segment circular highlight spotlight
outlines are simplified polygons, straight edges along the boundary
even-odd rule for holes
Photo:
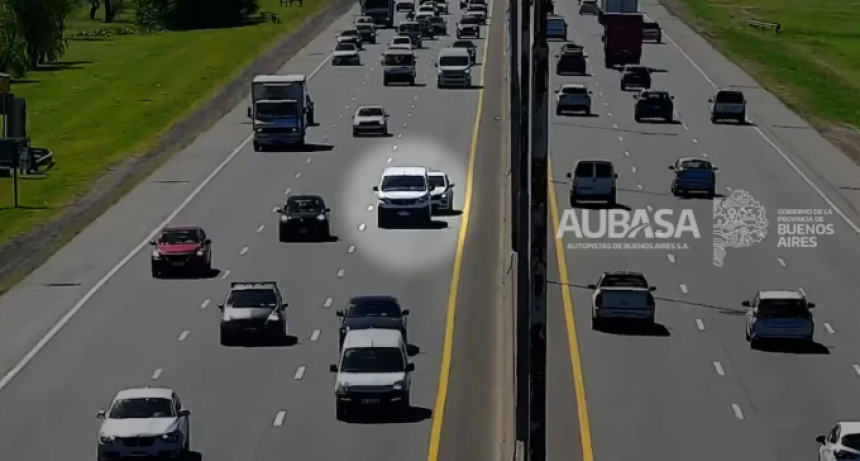
[[[346,224],[340,231],[345,241],[354,242],[358,250],[357,255],[368,260],[380,269],[401,275],[428,272],[442,268],[449,269],[453,263],[461,220],[460,215],[434,216],[432,225],[426,228],[400,227],[381,229],[377,226],[377,201],[373,186],[379,185],[382,173],[386,168],[419,166],[445,172],[454,184],[454,210],[461,210],[464,202],[463,192],[465,188],[468,157],[467,149],[456,150],[430,139],[417,136],[400,140],[395,145],[386,140],[354,153],[350,165],[342,170],[349,173],[348,177],[335,179],[342,180],[342,194],[338,202]]]

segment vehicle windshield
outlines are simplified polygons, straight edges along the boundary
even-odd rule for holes
[[[384,65],[389,66],[406,66],[411,67],[415,65],[415,58],[413,55],[399,54],[387,54],[384,61]]]
[[[757,308],[758,314],[762,316],[777,318],[782,318],[805,317],[809,315],[806,303],[798,299],[764,299],[759,301]]]
[[[741,92],[729,91],[718,92],[715,101],[719,103],[740,104],[744,102],[744,97]]]
[[[625,73],[632,74],[642,74],[647,73],[647,69],[645,67],[639,66],[630,66],[625,68]]]
[[[346,350],[344,354],[341,371],[348,373],[396,373],[405,371],[405,365],[401,351],[397,348],[391,347],[389,348],[359,348]]]
[[[357,48],[355,44],[351,43],[338,43],[336,46],[335,51],[357,51]]]
[[[664,92],[647,92],[642,95],[642,99],[646,99],[654,101],[667,100],[669,99],[669,94]]]
[[[574,177],[586,178],[590,178],[593,173],[593,164],[591,163],[584,162],[577,165],[574,173]]]
[[[479,23],[478,19],[472,16],[466,16],[468,17],[463,17],[460,22],[463,25],[478,25]]]
[[[356,30],[363,31],[373,31],[374,27],[371,23],[361,23],[356,26]]]
[[[176,416],[171,400],[164,398],[136,398],[132,399],[125,399],[117,401],[111,409],[108,417],[111,419],[134,419],[157,418],[167,418]]]
[[[457,41],[452,44],[453,49],[454,48],[462,48],[469,49],[474,47],[473,43],[469,41]]]
[[[442,56],[439,60],[439,67],[462,67],[469,66],[471,62],[470,56]]]
[[[349,305],[347,309],[347,317],[389,317],[396,318],[401,317],[401,310],[399,305],[394,299],[362,299]]]
[[[171,230],[163,233],[159,239],[159,243],[168,245],[181,244],[189,244],[200,243],[200,239],[196,230]]]
[[[436,16],[428,18],[428,22],[429,22],[432,24],[444,24],[444,19],[440,17],[434,17]]]
[[[484,11],[484,7],[479,5],[470,5],[467,7],[467,11],[472,12],[482,12]]]
[[[847,434],[842,436],[841,440],[841,444],[846,447],[851,449],[860,451],[860,434]]]
[[[384,110],[380,107],[366,107],[364,108],[360,108],[357,112],[357,116],[366,117],[381,117],[385,115]]]
[[[444,187],[446,186],[444,176],[438,175],[433,175],[429,176],[429,182],[430,188],[435,189],[435,188]]]
[[[287,201],[287,210],[291,212],[304,213],[322,212],[324,209],[324,203],[319,198],[295,198]]]
[[[372,24],[373,21],[371,17],[365,16],[360,17],[356,18],[355,23],[356,24]]]
[[[712,170],[712,165],[710,162],[696,159],[697,160],[688,160],[681,163],[681,169],[686,170]]]
[[[399,25],[398,30],[401,34],[402,33],[413,31],[418,31],[420,30],[420,26],[421,25],[416,22],[412,22],[408,23],[403,23]]]
[[[613,169],[611,165],[606,163],[595,163],[595,178],[611,178],[613,175]]]
[[[421,176],[387,176],[383,179],[381,189],[384,191],[427,191],[427,185],[425,177]]]
[[[277,307],[278,303],[274,290],[270,289],[244,289],[240,290],[235,290],[231,291],[226,304],[234,308],[273,308]]]
[[[565,25],[565,20],[560,18],[553,18],[548,20],[548,29],[556,29],[554,30],[564,29]]]
[[[261,120],[284,119],[290,119],[295,117],[298,112],[299,107],[297,103],[293,101],[270,101],[266,102],[256,102],[256,118]]]
[[[357,36],[358,34],[357,30],[351,29],[350,30],[346,30],[341,33],[341,36],[348,37]]]
[[[587,94],[587,89],[582,87],[566,87],[562,88],[561,93],[567,95],[578,95]]]
[[[364,0],[364,7],[367,9],[387,9],[389,6],[389,0]]]
[[[644,277],[636,275],[621,275],[616,274],[605,276],[601,284],[602,287],[618,287],[641,288],[648,288],[648,284]]]
[[[393,46],[394,45],[411,45],[411,38],[407,37],[395,37],[392,41]]]

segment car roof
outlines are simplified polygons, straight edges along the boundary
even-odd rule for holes
[[[707,159],[702,157],[682,157],[678,158],[677,162],[682,162],[680,163],[691,161],[700,161],[709,163],[711,162]]]
[[[318,195],[293,195],[289,197],[288,197],[287,201],[288,203],[292,201],[307,201],[316,200],[323,201],[322,197]]]
[[[440,56],[468,56],[468,51],[463,48],[448,47],[440,50]]]
[[[174,391],[168,388],[154,387],[145,387],[143,388],[131,388],[122,390],[117,393],[114,400],[136,399],[147,398],[163,398],[168,399],[172,398]]]
[[[784,300],[793,299],[804,299],[803,294],[796,290],[763,290],[759,291],[758,295],[760,299],[786,299]]]
[[[717,90],[717,93],[743,93],[743,91],[739,89],[733,88],[721,88]]]
[[[356,112],[357,112],[362,109],[380,109],[384,111],[384,107],[380,105],[358,105],[360,106],[356,107]]]
[[[162,233],[171,232],[196,231],[202,229],[198,226],[170,226],[172,227],[167,227],[162,230]]]
[[[431,170],[429,171],[428,172],[428,176],[438,176],[445,177],[447,176],[446,173],[445,173],[441,171]]]
[[[349,304],[356,304],[366,302],[389,301],[393,301],[399,303],[396,297],[389,295],[362,295],[360,296],[355,296],[350,299]]]
[[[260,289],[268,289],[277,290],[277,282],[273,281],[251,281],[245,282],[240,281],[236,282],[232,282],[230,287],[231,291],[241,290]]]
[[[576,162],[576,166],[577,165],[584,163],[589,163],[596,164],[594,163],[603,164],[607,164],[612,165],[612,161],[605,159],[581,159]]]
[[[391,55],[406,55],[415,56],[413,52],[410,50],[401,49],[393,48],[395,49],[389,48],[385,53],[386,55],[390,54]]]
[[[842,430],[841,435],[846,435],[846,433],[851,434],[856,434],[860,433],[860,422],[852,421],[842,421],[838,423]]]
[[[578,83],[566,83],[568,84],[563,84],[561,88],[562,90],[567,89],[580,89],[584,90],[587,89],[586,85]]]
[[[657,88],[658,89],[644,89],[640,92],[643,94],[668,94],[670,93],[666,90]]]
[[[383,172],[382,176],[423,176],[428,173],[428,169],[424,167],[387,167]]]
[[[387,329],[380,329],[368,328],[370,329],[350,330],[345,337],[343,347],[344,349],[355,348],[390,347],[400,347],[403,342],[402,334],[399,330]]]
[[[628,271],[620,270],[618,271],[605,271],[604,274],[606,276],[628,276],[645,277],[644,273],[635,271]]]

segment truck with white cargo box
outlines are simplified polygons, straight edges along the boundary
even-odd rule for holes
[[[252,119],[254,149],[259,152],[268,147],[304,145],[307,127],[313,123],[313,106],[307,91],[307,76],[300,74],[291,75],[257,75],[252,82],[252,100],[247,115]]]
[[[604,20],[603,15],[606,13],[639,13],[639,7],[638,0],[600,0],[599,6],[597,14],[599,23],[604,25]]]

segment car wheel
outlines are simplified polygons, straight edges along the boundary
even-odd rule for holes
[[[558,116],[562,116],[564,111],[561,108],[557,107],[556,110],[556,115]]]
[[[603,326],[603,322],[602,319],[598,318],[599,317],[592,316],[591,322],[592,328],[592,330],[601,330]]]
[[[353,130],[352,134],[354,138],[355,137],[359,137],[359,134],[357,130]]]
[[[385,229],[388,227],[387,216],[380,211],[378,211],[377,216],[377,227],[381,229]]]
[[[416,84],[416,80],[414,77],[410,79],[409,82],[410,85],[413,86]]]
[[[282,226],[282,227],[279,228],[279,234],[278,232],[280,242],[287,242],[289,239],[289,233],[287,229]]]
[[[716,196],[716,192],[714,187],[710,188],[709,188],[707,192],[709,197],[713,198],[714,197]]]
[[[627,90],[627,86],[626,85],[622,83],[620,86],[621,91],[625,91]]]
[[[717,117],[712,115],[711,118],[711,122],[715,124],[716,124],[718,120]]]
[[[262,147],[259,143],[255,142],[253,144],[253,148],[255,152],[260,152],[262,151]]]
[[[576,194],[572,193],[571,193],[569,197],[569,202],[572,207],[575,207],[578,203],[578,198]]]
[[[745,112],[744,112],[740,114],[737,121],[739,124],[743,124],[746,123],[746,116]]]
[[[212,264],[211,260],[207,260],[202,267],[202,269],[203,275],[208,276],[212,271]]]
[[[220,331],[220,344],[223,346],[228,346],[232,345],[234,341],[233,340],[232,336],[228,333],[224,331]]]
[[[615,207],[617,204],[617,196],[615,192],[614,191],[607,202],[607,204],[611,207]]]
[[[635,115],[634,118],[635,122],[639,123],[640,121],[641,123],[642,117],[638,115],[637,115]]]
[[[383,85],[385,86],[389,86],[389,80],[387,78],[383,78]]]
[[[158,266],[153,265],[151,268],[151,273],[153,278],[160,278],[162,274],[160,270],[156,267]]]
[[[761,340],[753,336],[751,336],[749,340],[749,345],[751,349],[755,350],[760,349],[761,345]]]
[[[340,421],[346,421],[348,418],[348,413],[346,408],[345,405],[339,402],[336,402],[336,419]]]

